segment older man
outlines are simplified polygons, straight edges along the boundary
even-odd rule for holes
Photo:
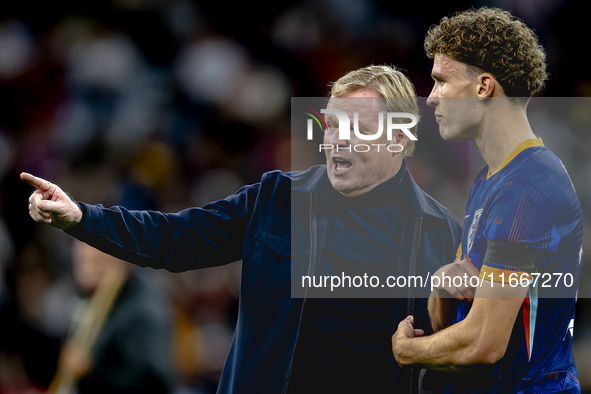
[[[244,187],[226,199],[173,214],[127,210],[121,207],[106,208],[73,202],[58,186],[25,173],[21,178],[38,189],[30,198],[30,214],[36,221],[50,224],[103,251],[138,265],[165,269],[176,272],[224,264],[243,259],[240,308],[233,342],[218,389],[218,393],[343,393],[407,391],[416,387],[416,373],[400,369],[392,357],[389,340],[398,321],[413,311],[426,323],[426,299],[415,299],[412,291],[393,292],[406,298],[310,298],[310,283],[292,297],[292,277],[304,275],[344,274],[348,276],[365,270],[399,275],[432,272],[452,259],[459,242],[460,226],[452,215],[417,186],[407,170],[405,156],[412,154],[413,142],[401,129],[390,132],[395,148],[362,151],[353,147],[367,135],[374,134],[376,145],[387,142],[388,133],[377,135],[379,112],[405,112],[419,117],[414,88],[405,76],[393,67],[371,66],[348,73],[332,85],[324,143],[335,148],[326,150],[326,165],[312,167],[306,171],[286,173],[275,171],[264,174],[260,183]],[[358,115],[356,132],[348,139],[338,132],[334,109],[354,118]]]

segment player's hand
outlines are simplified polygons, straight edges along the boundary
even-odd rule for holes
[[[59,229],[64,229],[72,226],[80,222],[82,218],[82,212],[78,205],[70,199],[71,198],[56,185],[45,180],[23,172],[20,176],[22,180],[33,186],[37,189],[29,198],[29,214],[35,221],[48,224]]]
[[[480,272],[468,259],[461,260],[457,257],[454,262],[446,265],[437,270],[433,276],[440,278],[439,283],[431,282],[435,284],[434,288],[438,291],[444,290],[460,301],[466,299],[471,302],[474,297],[475,287],[470,286],[471,283],[477,283],[479,282],[471,277],[478,277]],[[454,284],[453,277],[461,277],[461,286],[455,286]],[[455,284],[460,283],[460,280],[456,279]]]
[[[412,362],[407,355],[412,353],[409,342],[408,341],[413,338],[423,336],[425,332],[421,329],[416,329],[413,327],[414,319],[411,314],[399,323],[398,328],[392,337],[392,348],[393,354],[396,360],[401,367],[406,366],[412,363]]]

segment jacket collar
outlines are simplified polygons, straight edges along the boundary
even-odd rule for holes
[[[400,170],[405,172],[403,182],[403,187],[405,191],[405,196],[406,206],[410,214],[422,217],[429,215],[437,218],[444,219],[441,213],[434,207],[430,201],[430,197],[417,185],[406,166],[406,157]],[[304,171],[291,172],[291,190],[302,193],[311,193],[320,191],[324,189],[333,190],[327,175],[326,165],[319,165],[310,168]]]
[[[445,219],[441,213],[434,207],[431,201],[433,199],[425,193],[416,183],[408,170],[406,170],[405,177],[403,181],[405,190],[408,194],[406,199],[409,209],[418,216],[423,217],[429,215],[441,219]]]

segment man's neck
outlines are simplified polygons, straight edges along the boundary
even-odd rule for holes
[[[522,143],[530,139],[536,138],[530,126],[526,113],[525,108],[517,107],[507,101],[500,104],[494,111],[489,112],[487,118],[482,121],[478,135],[474,140],[475,145],[480,152],[489,167],[492,174],[514,150]]]

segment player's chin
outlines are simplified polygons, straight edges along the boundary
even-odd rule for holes
[[[469,138],[466,138],[460,133],[449,130],[440,129],[440,134],[442,138],[446,141],[464,141],[468,139]]]
[[[456,136],[455,136],[453,132],[448,128],[444,126],[440,125],[440,131],[439,129],[440,135],[445,141],[454,141]]]

